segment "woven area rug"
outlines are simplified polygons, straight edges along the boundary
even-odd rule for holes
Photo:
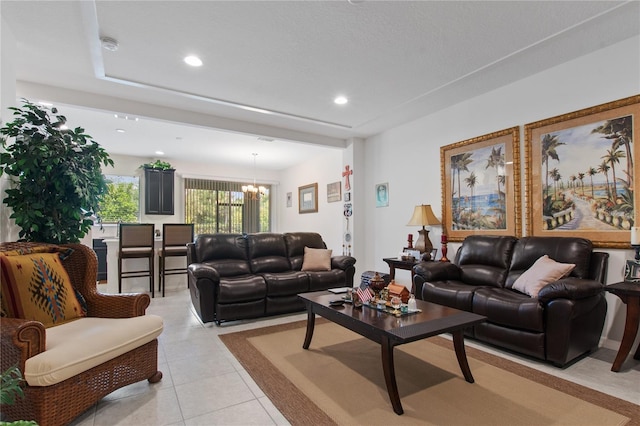
[[[639,425],[639,406],[467,346],[467,353],[475,384],[466,383],[459,368],[451,340],[437,337],[396,347],[394,351],[396,377],[404,412],[400,417],[394,413],[389,400],[382,371],[380,346],[348,330],[322,319],[318,319],[310,349],[302,350],[306,321],[220,335],[221,339],[282,414],[294,425],[398,425],[409,424],[466,425]]]

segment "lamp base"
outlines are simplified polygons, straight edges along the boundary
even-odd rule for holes
[[[424,228],[418,231],[419,236],[414,246],[416,250],[420,251],[421,254],[426,252],[431,253],[433,246],[428,236],[429,231]]]

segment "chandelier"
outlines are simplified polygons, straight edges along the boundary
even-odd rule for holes
[[[257,186],[255,176],[256,162],[256,158],[259,153],[252,153],[253,157],[253,163],[254,175],[253,184],[245,185],[242,186],[242,190],[245,195],[246,196],[253,200],[257,200],[266,194],[266,188],[263,186]]]

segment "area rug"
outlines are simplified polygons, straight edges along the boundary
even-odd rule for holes
[[[394,413],[389,400],[382,371],[380,346],[335,324],[319,318],[309,350],[302,350],[306,321],[220,335],[221,339],[282,414],[294,425],[394,425],[417,424],[446,425],[639,425],[639,406],[467,346],[468,361],[476,383],[467,383],[460,371],[450,339],[437,337],[396,347],[394,351],[396,377],[404,414],[399,416]]]

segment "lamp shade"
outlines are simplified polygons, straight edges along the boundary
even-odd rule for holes
[[[421,226],[436,225],[440,225],[441,223],[434,214],[430,205],[419,205],[415,206],[413,214],[407,226]]]

